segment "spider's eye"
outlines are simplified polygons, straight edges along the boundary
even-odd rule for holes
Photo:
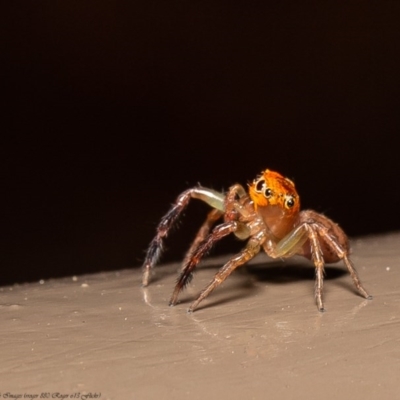
[[[271,197],[273,193],[271,189],[269,188],[267,188],[264,193],[264,194],[266,198],[270,198]]]
[[[291,196],[287,198],[285,202],[285,206],[288,208],[292,208],[294,206],[295,202],[294,198]]]
[[[265,181],[263,180],[259,180],[256,184],[256,190],[257,192],[261,192],[263,187],[265,183]]]

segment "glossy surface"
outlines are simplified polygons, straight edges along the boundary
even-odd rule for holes
[[[352,256],[367,285],[375,295],[372,302],[358,296],[342,263],[326,267],[326,294],[328,313],[317,312],[313,299],[314,269],[303,257],[291,258],[284,263],[272,260],[262,254],[250,262],[246,269],[237,270],[221,288],[203,302],[196,313],[187,315],[186,307],[228,256],[218,260],[207,258],[196,273],[196,278],[181,297],[182,307],[168,307],[168,299],[180,264],[160,266],[152,285],[141,290],[141,268],[108,273],[0,288],[0,311],[1,393],[27,394],[56,393],[71,395],[75,393],[101,393],[100,400],[141,399],[259,399],[334,400],[338,399],[369,400],[398,398],[398,379],[400,363],[400,249],[400,233],[380,237],[362,238],[352,242]]]

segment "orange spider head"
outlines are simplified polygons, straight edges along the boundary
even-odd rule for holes
[[[296,222],[300,209],[300,203],[298,194],[292,181],[278,173],[267,169],[249,185],[249,194],[254,204],[255,209],[262,218],[269,229],[278,238],[282,238],[291,230]]]

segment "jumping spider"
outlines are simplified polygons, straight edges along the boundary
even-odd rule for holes
[[[183,261],[182,268],[169,304],[173,306],[177,303],[179,292],[190,282],[194,270],[202,258],[218,240],[232,233],[242,240],[248,240],[244,249],[228,261],[215,275],[213,279],[203,290],[189,308],[188,312],[193,312],[203,300],[237,268],[251,259],[262,249],[272,258],[288,258],[297,254],[312,260],[316,269],[315,297],[319,311],[324,311],[322,296],[323,286],[324,264],[337,262],[342,259],[348,269],[355,285],[361,295],[368,299],[373,299],[362,286],[355,269],[349,257],[349,245],[347,236],[339,226],[327,217],[312,210],[300,211],[299,196],[292,181],[278,173],[267,169],[249,185],[249,193],[239,184],[232,185],[226,194],[199,186],[189,189],[180,194],[170,210],[162,219],[158,226],[156,235],[148,249],[143,268],[143,287],[148,285],[152,268],[157,262],[162,251],[164,239],[179,216],[188,204],[191,198],[199,199],[209,204],[212,208],[196,236]],[[213,227],[216,222],[222,218],[223,222]]]

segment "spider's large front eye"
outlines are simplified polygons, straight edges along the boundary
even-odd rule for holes
[[[267,188],[264,193],[264,194],[266,198],[270,198],[271,197],[273,193],[271,189],[269,188]]]
[[[291,208],[293,207],[295,203],[295,199],[291,196],[288,196],[285,201],[285,204],[286,208]]]
[[[265,181],[263,180],[259,180],[256,184],[256,190],[257,192],[261,192],[265,183]]]

